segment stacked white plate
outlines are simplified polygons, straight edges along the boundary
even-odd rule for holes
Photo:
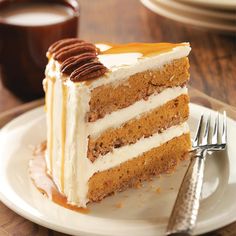
[[[236,33],[236,0],[141,0],[142,4],[154,12],[158,14],[177,21],[188,24],[208,29],[212,29],[217,30],[223,32],[227,32]]]

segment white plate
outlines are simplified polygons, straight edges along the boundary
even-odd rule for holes
[[[232,20],[235,24],[236,16],[235,12],[229,11],[222,11],[215,9],[207,9],[196,6],[188,5],[183,2],[179,2],[178,0],[155,0],[155,2],[160,3],[168,7],[170,7],[178,11],[179,11],[180,14],[184,13],[188,13],[192,15],[193,17],[193,14],[198,17],[202,17],[203,16],[210,20],[211,18],[221,20]]]
[[[194,14],[190,12],[178,9],[177,9],[175,5],[170,4],[168,5],[164,2],[160,0],[140,0],[142,3],[144,5],[149,9],[154,12],[160,15],[171,19],[182,23],[189,24],[194,26],[201,27],[206,29],[210,29],[217,30],[223,32],[236,32],[236,28],[235,21],[227,20],[221,20],[213,18],[209,18],[209,17],[205,15]]]
[[[186,168],[186,163],[177,169],[176,173],[169,175],[165,175],[160,178],[156,178],[153,182],[146,183],[144,187],[139,189],[131,189],[107,198],[100,203],[95,203],[88,205],[91,211],[88,215],[75,212],[64,208],[52,202],[41,194],[35,187],[29,177],[28,172],[28,163],[32,156],[32,147],[38,144],[46,138],[45,115],[42,107],[26,113],[15,119],[3,128],[0,133],[0,155],[1,159],[0,172],[0,199],[11,209],[26,218],[32,221],[49,228],[69,234],[80,235],[135,235],[140,236],[163,235],[182,177]],[[210,231],[228,224],[236,220],[236,157],[235,143],[236,135],[236,122],[228,118],[228,156],[226,152],[217,153],[213,158],[207,159],[203,191],[203,197],[201,204],[197,227],[194,233],[202,233]],[[191,104],[191,113],[189,122],[191,130],[194,131],[201,112],[215,112],[197,105]],[[114,205],[122,203],[123,208],[118,208]],[[156,190],[159,186],[161,190],[159,194]]]
[[[197,5],[202,7],[215,8],[231,10],[236,10],[236,1],[234,0],[178,0],[188,4],[192,4]]]

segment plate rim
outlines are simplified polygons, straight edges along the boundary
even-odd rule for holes
[[[150,10],[155,13],[162,16],[175,21],[183,23],[187,25],[191,25],[199,28],[206,29],[218,30],[219,31],[231,33],[235,33],[236,31],[236,27],[232,25],[223,24],[204,21],[203,20],[190,18],[191,17],[181,15],[174,12],[173,7],[170,12],[166,9],[164,9],[168,7],[166,6],[163,7],[160,3],[155,2],[152,0],[140,0],[143,5]]]
[[[204,7],[215,8],[231,10],[233,8],[231,7],[236,7],[236,2],[231,0],[227,0],[223,2],[218,0],[219,1],[215,0],[213,1],[197,0],[190,0],[192,1],[186,0],[180,0],[181,2],[185,2],[186,4],[186,2],[196,5],[202,6]]]
[[[199,15],[199,17],[202,15],[208,16],[210,18],[214,18],[218,19],[235,21],[235,14],[231,12],[227,12],[227,13],[214,9],[199,8],[198,6],[188,5],[186,5],[183,1],[169,0],[154,0],[158,5],[158,2],[164,5],[176,10],[176,11],[180,11],[180,13],[184,11],[185,12],[193,13],[194,14]]]

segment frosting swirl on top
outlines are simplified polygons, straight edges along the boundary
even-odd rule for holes
[[[70,79],[75,82],[84,81],[102,76],[106,73],[108,69],[99,61],[97,56],[98,50],[95,45],[76,38],[69,38],[67,39],[63,39],[58,41],[51,45],[48,51],[48,55],[52,56],[53,58],[61,63],[60,69],[62,73],[69,75]]]

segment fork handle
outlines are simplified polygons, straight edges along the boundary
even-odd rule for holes
[[[183,180],[178,194],[168,223],[166,235],[177,234],[186,235],[190,235],[192,230],[195,226],[199,208],[201,194],[203,182],[204,169],[205,165],[205,151],[203,150],[197,149],[191,152],[191,159],[187,170]]]

